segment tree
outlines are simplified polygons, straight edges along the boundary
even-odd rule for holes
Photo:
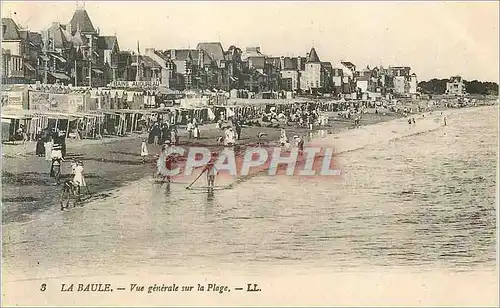
[[[498,95],[498,84],[493,82],[484,82],[476,80],[470,81],[464,81],[466,92],[470,94],[493,95]],[[429,81],[423,81],[418,84],[418,86],[423,94],[436,94],[438,95],[446,93],[446,85],[449,79],[432,79]]]

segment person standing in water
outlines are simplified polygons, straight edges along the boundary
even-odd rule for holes
[[[209,191],[213,191],[214,186],[215,182],[215,177],[217,173],[217,170],[215,166],[215,163],[217,159],[217,152],[212,152],[212,156],[210,160],[201,172],[207,172],[207,183],[208,189]]]

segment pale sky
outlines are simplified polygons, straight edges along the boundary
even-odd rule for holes
[[[220,41],[226,50],[232,44],[244,49],[248,46],[260,46],[263,53],[274,56],[305,55],[314,44],[321,61],[330,61],[336,68],[341,60],[351,61],[359,68],[378,66],[411,66],[420,81],[432,78],[447,78],[453,75],[461,75],[468,80],[499,81],[499,5],[497,1],[483,2],[474,1],[468,2],[315,2],[308,1],[300,2],[177,2],[115,1],[111,2],[91,1],[84,5],[95,27],[99,27],[101,35],[112,35],[116,32],[121,50],[135,49],[139,39],[142,52],[147,46],[159,49],[180,48],[195,48],[198,42]],[[16,22],[33,31],[40,31],[48,28],[54,20],[68,24],[76,7],[75,1],[59,2],[2,2],[2,17],[13,17]]]

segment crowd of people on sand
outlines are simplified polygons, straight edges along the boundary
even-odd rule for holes
[[[219,120],[216,124],[216,130],[221,133],[217,140],[217,148],[220,150],[226,147],[232,147],[238,145],[240,139],[241,141],[244,126],[262,126],[261,122],[267,122],[269,127],[274,127],[281,128],[280,138],[278,144],[286,150],[290,150],[294,145],[301,153],[304,148],[304,139],[295,134],[290,141],[287,135],[285,126],[295,124],[300,127],[305,127],[312,130],[315,124],[326,125],[327,121],[318,109],[308,110],[301,109],[277,112],[275,108],[270,108],[269,112],[263,115],[261,120],[247,119],[236,113],[226,122]],[[155,155],[157,172],[153,176],[169,183],[171,178],[163,172],[165,168],[170,169],[173,163],[177,161],[178,155],[173,153],[172,148],[179,144],[178,131],[176,126],[166,122],[162,123],[155,123],[151,126],[148,139],[143,139],[141,143],[140,153],[143,163],[145,163],[149,154],[147,144],[163,144],[159,154]],[[219,154],[217,150],[213,150],[211,159],[202,170],[200,175],[206,172],[207,177],[208,189],[213,188],[215,180],[215,161]],[[186,127],[188,139],[200,139],[200,134],[197,118],[188,119],[188,123]],[[262,141],[267,134],[263,132],[257,133],[258,146],[262,145]]]

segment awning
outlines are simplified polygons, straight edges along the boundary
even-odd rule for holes
[[[71,78],[66,75],[62,73],[59,73],[52,72],[48,73],[50,74],[57,79],[69,80]]]
[[[98,69],[91,69],[97,74],[103,74],[103,71],[102,71]]]
[[[67,59],[65,59],[62,57],[55,54],[51,54],[53,57],[64,63],[68,62],[65,60]]]
[[[31,64],[27,62],[24,63],[24,64],[27,69],[32,71],[36,71],[35,70]]]

